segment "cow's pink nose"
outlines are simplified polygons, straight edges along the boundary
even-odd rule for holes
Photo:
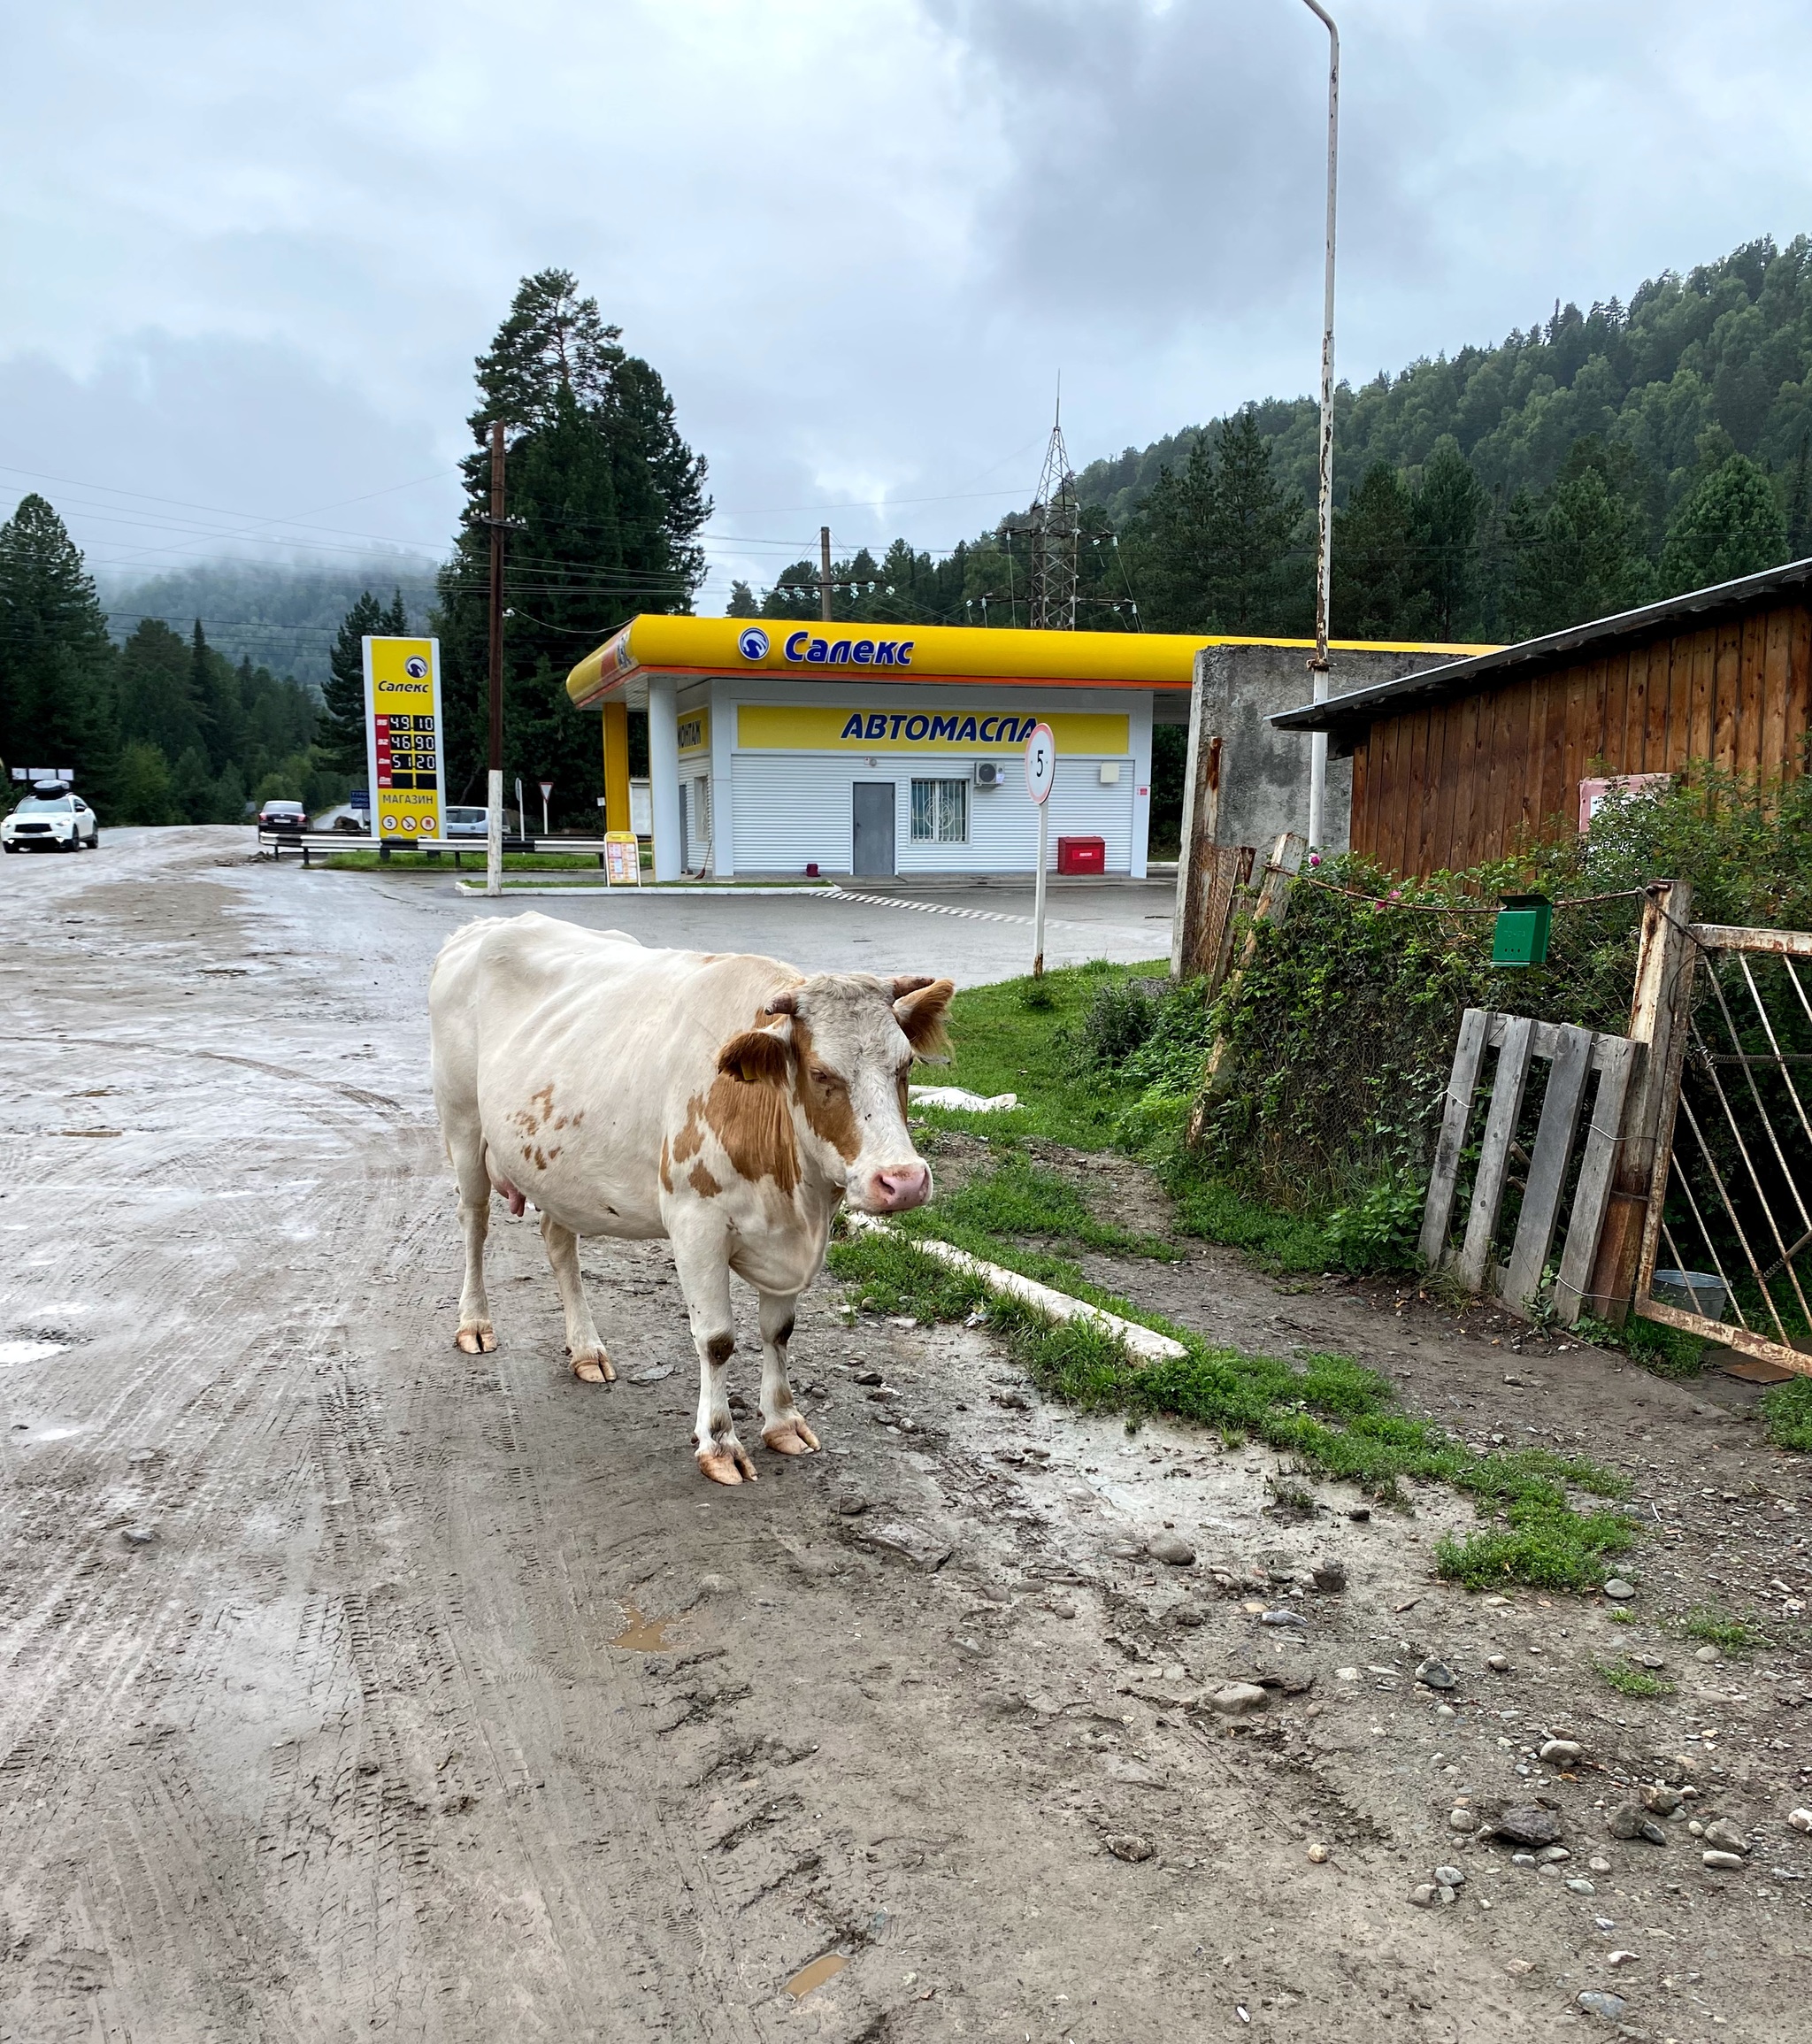
[[[873,1208],[879,1210],[898,1211],[923,1204],[931,1194],[931,1174],[928,1167],[921,1161],[874,1172],[870,1181]]]

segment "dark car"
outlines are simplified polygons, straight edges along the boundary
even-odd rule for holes
[[[257,820],[260,829],[299,836],[307,828],[309,819],[303,805],[297,801],[273,800],[265,803],[259,811]]]

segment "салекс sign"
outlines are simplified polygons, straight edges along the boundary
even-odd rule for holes
[[[365,692],[366,743],[372,835],[381,845],[439,839],[441,826],[442,730],[438,642],[434,639],[365,636],[362,642]]]

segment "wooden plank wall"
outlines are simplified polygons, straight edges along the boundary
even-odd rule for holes
[[[1596,774],[1673,771],[1707,758],[1743,775],[1771,777],[1802,770],[1804,736],[1812,724],[1812,608],[1798,602],[1670,635],[1376,722],[1354,757],[1350,843],[1355,851],[1401,875],[1463,869],[1508,856],[1524,841],[1577,829],[1579,782]]]

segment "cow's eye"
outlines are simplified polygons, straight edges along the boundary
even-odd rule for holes
[[[812,1077],[815,1083],[827,1089],[841,1088],[844,1084],[839,1076],[819,1064],[812,1068]]]

